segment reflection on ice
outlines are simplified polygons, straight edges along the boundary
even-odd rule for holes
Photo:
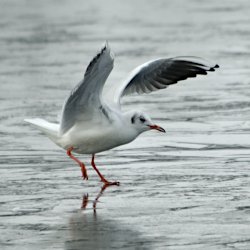
[[[93,210],[95,214],[96,212],[97,204],[99,201],[99,200],[103,194],[106,189],[110,187],[112,187],[112,185],[110,185],[104,184],[100,190],[97,196],[96,197],[93,202]],[[84,194],[82,201],[81,209],[84,210],[87,208],[89,201],[89,196],[88,194]]]
[[[81,209],[71,216],[69,223],[69,230],[68,235],[66,235],[67,240],[65,242],[65,249],[69,250],[78,249],[145,249],[149,249],[150,241],[143,238],[140,233],[130,228],[119,221],[112,218],[107,218],[102,214],[98,212],[97,204],[104,192],[110,186],[104,185],[96,197],[93,202],[93,212],[90,210],[86,210],[90,202],[88,194],[84,194],[82,202]]]

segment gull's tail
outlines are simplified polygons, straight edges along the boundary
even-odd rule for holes
[[[29,123],[33,125],[35,127],[41,131],[46,135],[53,141],[56,143],[58,139],[59,131],[59,124],[51,123],[43,119],[39,118],[35,118],[31,119],[25,119],[24,121]]]

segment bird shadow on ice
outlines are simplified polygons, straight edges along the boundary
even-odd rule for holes
[[[70,250],[83,249],[151,249],[151,239],[143,238],[140,232],[130,228],[129,225],[124,224],[110,216],[97,212],[97,208],[98,202],[104,192],[108,187],[104,185],[94,200],[92,204],[93,211],[90,211],[90,209],[86,209],[89,205],[90,201],[88,195],[84,196],[82,201],[81,210],[76,211],[69,219],[69,231],[66,236],[65,244],[64,249]]]

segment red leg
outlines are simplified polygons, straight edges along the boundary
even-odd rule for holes
[[[96,166],[94,161],[95,153],[94,155],[93,153],[92,158],[91,164],[93,168],[94,168],[101,180],[105,185],[118,185],[121,183],[117,182],[111,182],[107,181],[104,177],[99,171]]]
[[[71,152],[72,152],[73,148],[74,147],[70,147],[67,151],[67,155],[72,159],[78,163],[81,169],[83,179],[87,179],[88,181],[88,177],[86,168],[84,164],[78,159],[74,156],[73,156]]]

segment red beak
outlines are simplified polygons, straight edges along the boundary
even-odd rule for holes
[[[150,127],[149,125],[150,129],[154,129],[160,131],[161,132],[165,132],[163,133],[167,132],[161,127],[157,125],[150,125]]]

